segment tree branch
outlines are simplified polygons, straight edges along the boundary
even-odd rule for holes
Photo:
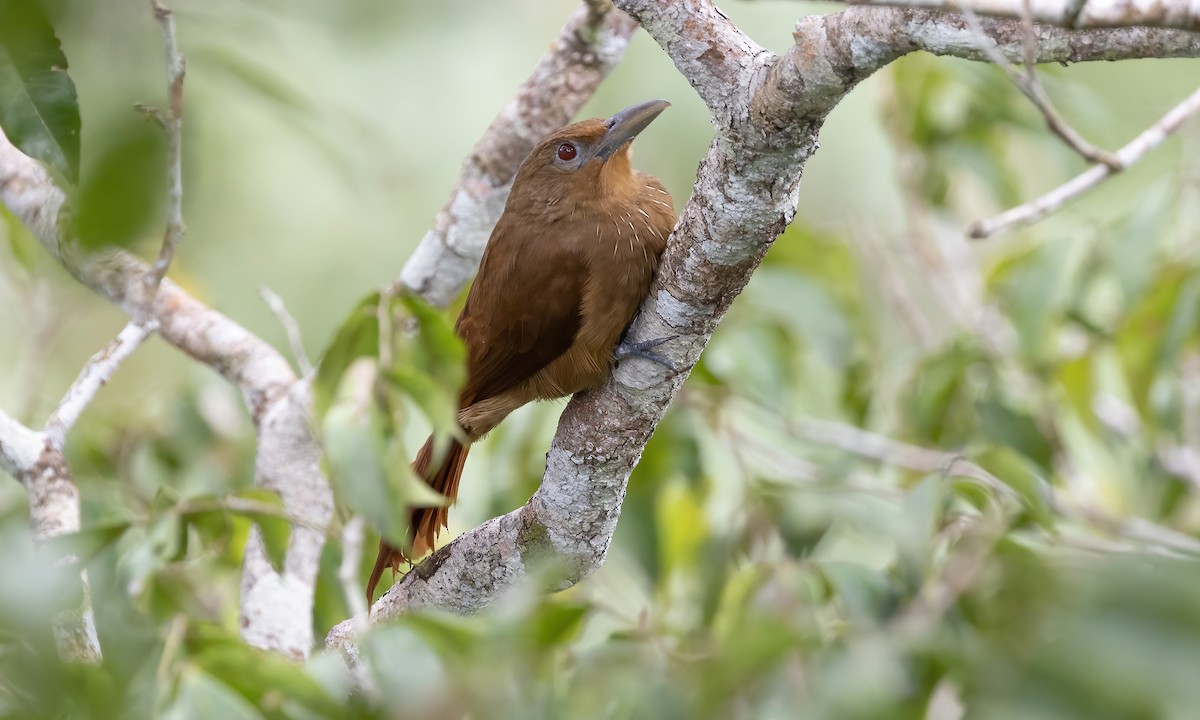
[[[272,347],[247,331],[231,319],[198,301],[169,280],[163,280],[151,306],[151,317],[159,323],[159,336],[198,361],[209,366],[242,389],[256,423],[272,401],[283,395],[296,378],[286,360]],[[0,128],[0,201],[31,230],[40,243],[82,283],[115,304],[132,317],[149,303],[147,278],[152,270],[142,261],[124,251],[81,261],[74,257],[70,240],[59,226],[66,197],[40,165],[13,146]]]
[[[1110,153],[1094,146],[1086,140],[1059,114],[1038,78],[1036,69],[1037,51],[1037,41],[1034,24],[1025,4],[1021,18],[1024,35],[1023,50],[1024,72],[1020,71],[1001,54],[993,48],[979,23],[978,17],[969,6],[964,7],[963,15],[981,40],[981,46],[988,55],[989,60],[1001,68],[1042,114],[1048,128],[1073,150],[1089,162],[1100,163],[1119,169],[1118,161]]]
[[[168,225],[163,248],[154,267],[127,253],[117,252],[98,257],[79,258],[61,220],[66,197],[37,162],[18,151],[0,131],[0,200],[32,229],[39,242],[81,282],[119,306],[137,322],[156,322],[161,336],[193,358],[213,368],[241,388],[260,436],[255,479],[262,486],[279,491],[289,514],[304,519],[304,525],[293,531],[282,576],[273,573],[255,527],[247,547],[243,578],[242,633],[249,643],[299,658],[306,657],[312,645],[312,599],[324,532],[311,527],[326,528],[332,509],[331,492],[319,467],[319,448],[308,430],[308,387],[298,383],[287,361],[271,346],[162,278],[183,232],[179,137],[182,102],[183,62],[176,49],[170,12],[152,0],[152,7],[163,26],[168,64],[170,112],[157,115],[169,135],[170,156]],[[67,488],[74,492],[64,463],[51,466],[47,497],[62,498],[64,512],[71,510]],[[74,531],[79,529],[77,492],[73,504]],[[36,494],[30,489],[31,515]]]
[[[32,533],[36,542],[41,543],[52,537],[78,532],[80,528],[80,498],[60,448],[53,447],[46,434],[29,429],[0,410],[0,469],[11,475],[26,488]],[[63,612],[55,617],[53,631],[60,658],[70,662],[93,662],[102,658],[90,603],[87,597],[87,579],[83,576],[84,600],[78,607]],[[70,557],[64,563],[74,562]]]
[[[1027,8],[1034,20],[1040,23],[1071,29],[1115,28],[1136,26],[1200,30],[1200,5],[1191,0],[971,0],[964,2],[957,0],[849,0],[850,4],[889,6],[950,11],[955,12],[968,8],[981,15],[1021,19]]]
[[[260,296],[276,316],[285,332],[296,364],[302,376],[307,376],[314,370],[304,346],[299,325],[287,308],[282,298],[264,285],[259,290]]]
[[[693,192],[668,243],[659,273],[631,333],[632,339],[678,335],[663,352],[682,372],[665,376],[658,367],[638,361],[621,364],[604,387],[574,398],[562,415],[539,489],[527,504],[462,535],[413,569],[375,604],[371,620],[378,622],[417,607],[435,606],[461,612],[477,612],[527,575],[531,566],[548,559],[563,570],[560,587],[567,587],[592,573],[605,559],[624,495],[627,480],[646,443],[726,310],[795,212],[801,169],[816,147],[816,136],[827,113],[857,82],[902,55],[919,49],[974,59],[987,59],[962,19],[942,13],[882,8],[853,8],[831,16],[803,18],[797,25],[796,46],[779,58],[753,44],[707,0],[618,0],[617,6],[635,16],[667,53],[713,111],[716,134],[700,167]],[[1149,55],[1194,55],[1200,52],[1197,35],[1168,31],[1073,31],[1039,28],[1038,59],[1066,61]],[[1019,22],[988,20],[982,24],[1005,56],[1021,58],[1023,36]],[[349,621],[331,630],[326,644],[356,656]]]
[[[1058,210],[1071,200],[1086,192],[1121,170],[1138,161],[1176,132],[1187,119],[1200,111],[1200,90],[1197,90],[1146,130],[1115,153],[1116,165],[1095,165],[1068,182],[1034,200],[1006,211],[992,218],[975,222],[967,228],[967,235],[974,239],[983,239],[1017,226],[1031,224]]]
[[[488,128],[465,161],[457,186],[395,281],[386,291],[395,295],[403,288],[418,294],[437,306],[446,306],[474,274],[490,232],[502,212],[518,166],[545,135],[570,121],[623,55],[637,24],[623,13],[615,11],[607,0],[591,0],[572,15],[532,72]]]
[[[21,474],[33,465],[40,455],[44,446],[44,438],[42,434],[28,428],[0,410],[0,469],[19,480]]]
[[[316,580],[328,526],[333,513],[333,493],[321,467],[321,450],[310,430],[312,395],[309,380],[294,382],[286,394],[270,405],[259,423],[255,485],[278,492],[289,516],[304,521],[294,523],[281,575],[273,570],[256,524],[252,530],[244,555],[239,622],[243,639],[254,647],[276,651],[297,660],[306,659],[313,645],[312,614]]]
[[[168,175],[169,179],[167,201],[167,225],[159,255],[145,280],[147,287],[147,296],[154,297],[169,267],[175,252],[185,233],[182,206],[183,193],[182,180],[182,122],[183,86],[186,70],[186,61],[178,50],[173,13],[157,0],[151,0],[152,10],[162,26],[165,58],[168,72],[168,111],[162,121],[167,137]]]
[[[44,430],[48,442],[57,449],[62,450],[65,444],[65,437],[101,387],[109,381],[121,362],[135,351],[158,325],[151,319],[144,324],[131,320],[114,340],[90,358],[47,421]]]

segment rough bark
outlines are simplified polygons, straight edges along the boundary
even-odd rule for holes
[[[919,50],[977,60],[987,59],[961,17],[932,11],[860,7],[827,16],[804,17],[797,24],[794,47],[782,56],[767,52],[742,33],[708,0],[618,0],[616,5],[637,19],[673,60],[711,110],[716,134],[699,169],[695,186],[669,242],[660,271],[633,331],[633,339],[679,335],[662,350],[683,371],[665,376],[660,367],[638,361],[620,366],[603,389],[573,398],[561,418],[539,490],[525,506],[470,531],[439,550],[403,578],[372,609],[375,623],[417,607],[434,606],[471,613],[487,606],[541,562],[552,562],[562,570],[561,587],[579,581],[603,564],[624,497],[627,480],[647,442],[726,310],[795,212],[803,165],[817,148],[817,136],[827,114],[858,82],[906,53]],[[1200,54],[1200,37],[1188,32],[1140,29],[1076,31],[1039,27],[1039,61],[1077,61],[1154,56],[1195,56]],[[1002,53],[1019,59],[1023,35],[1019,21],[985,20],[985,31]],[[356,658],[348,622],[332,630],[326,642]]]

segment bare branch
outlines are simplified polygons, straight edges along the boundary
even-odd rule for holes
[[[298,323],[288,310],[281,297],[268,288],[264,286],[259,289],[260,296],[276,316],[286,333],[292,353],[302,376],[308,376],[314,370],[306,352]]]
[[[107,383],[117,368],[157,327],[157,321],[150,320],[144,325],[131,320],[114,340],[90,358],[46,423],[44,431],[52,446],[60,450],[64,447],[65,437],[101,387]]]
[[[984,239],[1015,226],[1030,224],[1039,220],[1059,209],[1071,200],[1089,190],[1119,170],[1107,165],[1096,165],[1048,193],[1030,202],[1004,212],[992,218],[974,223],[967,230],[968,236],[974,239]],[[1200,90],[1197,90],[1115,154],[1120,169],[1135,163],[1163,142],[1183,124],[1186,119],[1200,111]]]
[[[173,13],[157,0],[151,0],[151,5],[156,17],[162,25],[165,57],[168,75],[168,111],[165,115],[157,114],[166,132],[168,165],[167,225],[159,255],[145,279],[148,297],[153,298],[172,261],[175,252],[185,233],[182,208],[183,200],[182,173],[182,130],[183,85],[186,69],[186,61],[178,50]]]
[[[608,0],[591,0],[573,14],[512,100],[498,114],[465,161],[456,188],[388,292],[395,293],[403,288],[419,294],[434,305],[446,306],[474,274],[489,235],[504,207],[513,178],[521,162],[545,135],[570,121],[623,55],[636,23],[623,13],[614,10]]]
[[[11,475],[26,488],[31,528],[35,541],[42,542],[49,538],[80,531],[80,498],[61,451],[50,444],[45,434],[30,430],[0,410],[0,468]],[[84,601],[76,608],[63,612],[55,618],[53,631],[60,657],[67,661],[88,662],[100,660],[101,654],[90,603],[87,597],[87,581],[84,575]],[[64,563],[73,562],[68,557]]]
[[[40,456],[45,443],[44,435],[26,427],[0,410],[0,469],[24,483],[23,473],[35,463]]]
[[[963,15],[981,41],[980,46],[990,60],[1001,68],[1042,114],[1048,128],[1076,152],[1090,162],[1099,162],[1119,170],[1116,159],[1109,153],[1090,144],[1059,114],[1037,77],[1035,65],[1037,61],[1037,40],[1035,28],[1028,12],[1023,12],[1021,20],[1025,39],[1022,48],[1025,72],[1019,71],[1004,55],[997,51],[985,34],[978,17],[969,6],[965,5]],[[1028,0],[1022,11],[1028,11]]]
[[[1026,1],[1034,20],[1040,23],[1071,29],[1117,28],[1138,26],[1181,29],[1193,31],[1200,30],[1200,5],[1191,0],[970,0],[966,3],[961,0],[849,0],[850,4],[889,6],[938,10],[957,12],[968,8],[981,15],[1009,18],[1021,18],[1025,11]]]

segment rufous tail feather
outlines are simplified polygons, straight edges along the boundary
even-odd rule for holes
[[[464,445],[456,439],[452,439],[446,455],[438,467],[431,472],[433,449],[432,435],[423,445],[412,464],[412,472],[425,480],[431,488],[444,496],[448,501],[442,506],[412,508],[410,516],[411,559],[419,558],[433,548],[440,530],[447,527],[449,505],[455,501],[461,476],[469,449],[469,445]],[[377,558],[368,582],[366,592],[368,607],[373,603],[374,592],[385,569],[391,567],[394,572],[398,572],[402,563],[408,560],[403,551],[381,539]]]

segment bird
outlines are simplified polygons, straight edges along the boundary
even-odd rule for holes
[[[516,409],[533,401],[562,398],[600,386],[618,361],[637,356],[673,367],[653,349],[675,337],[656,338],[636,344],[622,340],[647,294],[676,219],[672,198],[658,179],[632,168],[631,142],[671,104],[664,100],[652,100],[626,108],[608,118],[594,118],[568,125],[546,136],[523,161],[516,174],[503,211],[486,244],[479,269],[454,328],[466,347],[466,379],[459,397],[458,423],[462,431],[436,459],[433,435],[425,441],[412,464],[412,471],[447,500],[443,506],[411,508],[408,554],[383,539],[366,590],[368,607],[385,567],[399,573],[400,564],[432,550],[440,530],[447,527],[449,505],[454,502],[469,448]]]

